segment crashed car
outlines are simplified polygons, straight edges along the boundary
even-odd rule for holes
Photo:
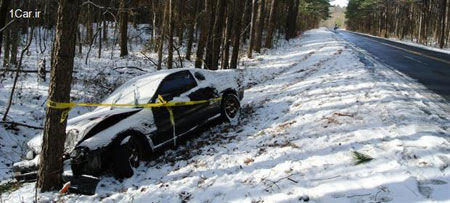
[[[151,159],[154,152],[164,146],[177,144],[177,139],[202,126],[213,120],[220,119],[230,122],[237,122],[240,114],[240,102],[243,98],[242,77],[240,70],[211,71],[200,69],[174,69],[155,72],[140,76],[127,82],[117,89],[102,102],[106,104],[149,104],[158,103],[162,99],[166,102],[177,102],[208,101],[189,105],[173,106],[169,108],[163,107],[146,108],[140,107],[125,108],[111,106],[107,107],[98,107],[93,111],[69,120],[66,130],[66,138],[64,154],[65,166],[70,168],[73,176],[88,175],[97,176],[108,170],[117,178],[126,178],[133,175],[132,167],[137,167],[141,161],[147,161]],[[31,139],[27,144],[30,149],[26,156],[28,160],[22,161],[14,164],[15,178],[25,180],[35,178],[42,141],[42,134]]]

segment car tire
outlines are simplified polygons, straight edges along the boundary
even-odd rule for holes
[[[232,93],[227,93],[229,94],[225,94],[222,98],[221,105],[221,115],[223,120],[234,125],[238,124],[240,120],[240,114],[241,110],[240,105],[240,101],[237,95]]]
[[[116,143],[113,150],[112,157],[112,166],[111,170],[115,178],[119,179],[128,178],[134,174],[133,170],[133,166],[135,168],[139,166],[139,163],[142,159],[142,155],[143,145],[140,143],[143,143],[139,136],[128,135],[123,137],[120,142]]]

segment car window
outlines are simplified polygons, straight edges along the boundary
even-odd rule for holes
[[[194,75],[196,79],[201,80],[205,80],[205,76],[199,72],[195,72],[195,74]]]
[[[158,90],[158,94],[162,95],[165,99],[172,99],[172,98],[181,94],[195,87],[196,83],[193,77],[190,73],[189,71],[181,71],[172,74],[168,76],[162,81]]]

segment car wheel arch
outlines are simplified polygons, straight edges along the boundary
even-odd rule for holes
[[[133,129],[129,129],[119,133],[114,139],[111,144],[111,150],[114,150],[114,147],[120,145],[123,140],[124,139],[129,136],[132,135],[137,137],[141,143],[143,147],[143,151],[140,154],[144,161],[148,161],[151,160],[154,149],[153,148],[153,143],[150,139],[145,136],[145,134],[137,130]]]
[[[222,91],[222,96],[223,96],[227,94],[233,94],[237,96],[238,96],[238,95],[237,91],[231,88],[227,88],[229,89],[226,89]]]

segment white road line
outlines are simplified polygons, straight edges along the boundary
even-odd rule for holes
[[[403,55],[403,57],[404,57],[411,60],[422,64],[427,65],[427,64],[417,59],[412,58],[414,57],[408,57],[410,56]]]

